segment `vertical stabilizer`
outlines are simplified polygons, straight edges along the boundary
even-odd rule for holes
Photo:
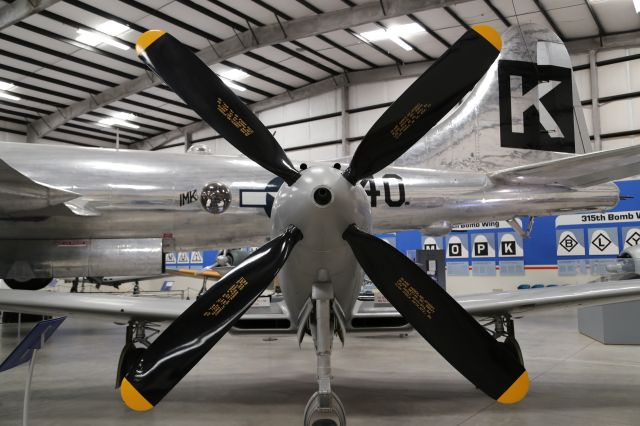
[[[503,35],[503,48],[497,60],[466,98],[395,164],[449,169],[481,171],[487,172],[560,158],[579,153],[592,152],[592,147],[572,70],[571,59],[564,45],[557,35],[547,28],[531,24],[510,27]]]

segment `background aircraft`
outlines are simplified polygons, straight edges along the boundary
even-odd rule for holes
[[[636,279],[640,277],[640,246],[635,245],[624,249],[619,255],[614,264],[607,265],[607,271],[612,274],[604,278],[607,280],[615,280]]]
[[[109,260],[122,260],[132,240],[148,266],[171,245],[188,249],[206,241],[256,241],[268,233],[272,238],[192,304],[134,300],[82,299],[72,296],[4,291],[0,296],[0,307],[21,310],[65,311],[120,317],[130,320],[129,339],[120,360],[121,395],[128,407],[143,411],[155,406],[226,332],[243,321],[258,323],[285,316],[283,331],[296,331],[300,340],[309,330],[316,345],[318,389],[305,409],[305,425],[321,419],[344,425],[344,408],[331,388],[331,349],[334,332],[341,338],[362,318],[393,320],[396,327],[410,324],[463,375],[499,403],[515,403],[527,394],[529,383],[515,340],[510,312],[535,307],[599,300],[620,300],[640,295],[640,285],[612,283],[596,288],[587,286],[471,297],[461,306],[406,257],[371,234],[372,230],[395,230],[419,227],[445,230],[452,223],[569,211],[611,207],[619,198],[612,185],[595,186],[636,171],[638,149],[632,148],[562,158],[553,151],[587,152],[570,73],[561,72],[569,57],[551,33],[529,29],[508,32],[511,44],[495,62],[501,47],[500,36],[490,28],[481,26],[469,31],[383,114],[369,132],[346,167],[339,163],[294,167],[270,133],[245,106],[192,52],[162,30],[145,33],[138,42],[138,55],[197,112],[250,160],[185,157],[178,161],[128,153],[84,154],[76,157],[77,167],[96,171],[101,180],[80,188],[68,185],[46,186],[35,176],[13,176],[34,194],[30,210],[7,209],[7,217],[20,224],[10,232],[40,231],[53,240],[57,232],[90,235],[84,244],[72,239],[55,247],[91,251],[109,236],[130,239],[119,246],[106,246]],[[395,308],[378,311],[355,305],[364,270]],[[270,311],[255,317],[249,308],[278,273],[284,297],[280,313]],[[455,155],[454,167],[476,171],[443,172],[410,166],[424,158],[448,155]],[[506,155],[475,156],[486,126],[501,132],[499,137],[487,143],[500,144]],[[235,176],[233,184],[201,181],[201,192],[195,182],[205,163]],[[176,319],[148,348],[133,345],[145,342],[146,320]],[[134,205],[149,225],[133,232],[124,219]],[[163,171],[182,183],[169,190],[150,179]],[[496,331],[492,337],[469,313],[492,316]],[[431,142],[410,148],[458,103],[458,107],[436,128]],[[170,216],[176,233],[165,232],[162,239],[148,235]],[[506,160],[516,167],[491,172],[478,170]],[[150,197],[127,198],[133,187]],[[206,226],[216,223],[216,236],[206,235]],[[471,135],[473,149],[458,135]],[[116,169],[124,179],[113,184]],[[260,172],[250,159],[269,172]],[[382,179],[369,178],[383,172]],[[396,166],[388,165],[401,156]]]

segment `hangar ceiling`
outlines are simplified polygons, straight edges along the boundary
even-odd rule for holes
[[[150,149],[202,126],[197,116],[173,92],[154,77],[135,56],[134,44],[138,36],[148,29],[161,28],[170,32],[193,50],[234,88],[237,94],[256,110],[283,103],[351,82],[381,79],[393,74],[412,75],[442,54],[471,24],[488,23],[500,31],[516,23],[532,22],[552,27],[574,52],[602,47],[640,45],[640,15],[636,14],[632,0],[238,0],[21,0],[0,2],[0,131],[28,137],[29,141],[65,142],[79,145],[113,147],[118,130],[121,145],[142,149]]]

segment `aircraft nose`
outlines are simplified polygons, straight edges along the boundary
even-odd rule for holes
[[[311,248],[316,252],[329,252],[345,245],[342,234],[349,225],[354,223],[362,229],[370,229],[371,213],[366,193],[360,185],[353,186],[341,175],[340,171],[335,168],[324,165],[312,166],[301,172],[301,177],[292,185],[283,185],[276,196],[272,213],[272,235],[279,235],[281,230],[292,224],[303,232],[304,237],[300,244]]]

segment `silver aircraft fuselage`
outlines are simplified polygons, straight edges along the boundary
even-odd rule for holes
[[[105,239],[128,238],[169,238],[173,244],[172,250],[189,250],[265,243],[270,233],[270,219],[267,213],[280,186],[274,176],[246,158],[240,157],[84,148],[13,143],[1,143],[0,159],[21,174],[42,185],[79,194],[78,198],[69,202],[72,207],[67,215],[29,218],[29,211],[3,219],[0,228],[0,246],[4,240]],[[443,223],[456,224],[488,219],[509,219],[517,216],[550,214],[561,211],[613,207],[618,201],[618,191],[614,184],[581,189],[535,185],[502,186],[491,181],[486,173],[457,172],[410,167],[388,167],[371,179],[362,182],[372,208],[373,232],[388,232],[409,229],[424,229]],[[223,214],[211,214],[204,210],[198,197],[203,187],[214,182],[225,184],[232,192],[231,206]]]
[[[50,274],[59,278],[81,274],[67,265],[78,261],[73,258],[51,261],[63,266],[32,267],[27,273],[16,267],[25,257],[41,255],[40,261],[48,261],[60,252],[69,252],[77,241],[91,240],[90,246],[104,249],[88,257],[86,270],[121,270],[126,266],[130,268],[126,274],[145,273],[161,266],[160,252],[253,245],[262,245],[270,236],[278,234],[291,222],[303,229],[304,239],[299,245],[310,250],[295,249],[279,276],[293,325],[307,297],[319,268],[328,270],[338,301],[349,316],[362,279],[362,271],[337,229],[345,229],[349,220],[375,232],[421,229],[440,232],[455,224],[486,220],[509,219],[523,215],[540,215],[563,211],[612,207],[619,199],[616,185],[605,185],[578,190],[564,187],[536,185],[506,185],[494,182],[484,173],[443,171],[409,167],[388,167],[371,179],[365,179],[350,192],[345,187],[335,191],[347,203],[351,193],[358,206],[338,224],[324,224],[328,232],[304,226],[306,218],[316,217],[311,223],[323,224],[323,211],[298,201],[288,201],[293,190],[247,158],[184,154],[4,143],[0,145],[0,159],[13,169],[38,184],[79,195],[66,203],[67,213],[49,216],[13,209],[10,217],[5,216],[0,227],[0,254],[10,258],[20,247],[23,254],[8,271],[16,277]],[[202,189],[213,182],[229,187],[232,203],[222,214],[213,214],[204,209],[199,199]],[[303,171],[303,177],[321,175],[330,185],[346,184],[346,180],[328,163],[320,163]],[[127,240],[125,253],[134,249],[139,256],[119,258],[120,251],[109,243]],[[162,241],[162,246],[144,247],[147,241]],[[63,240],[62,250],[56,240]],[[293,185],[302,185],[306,178]]]

